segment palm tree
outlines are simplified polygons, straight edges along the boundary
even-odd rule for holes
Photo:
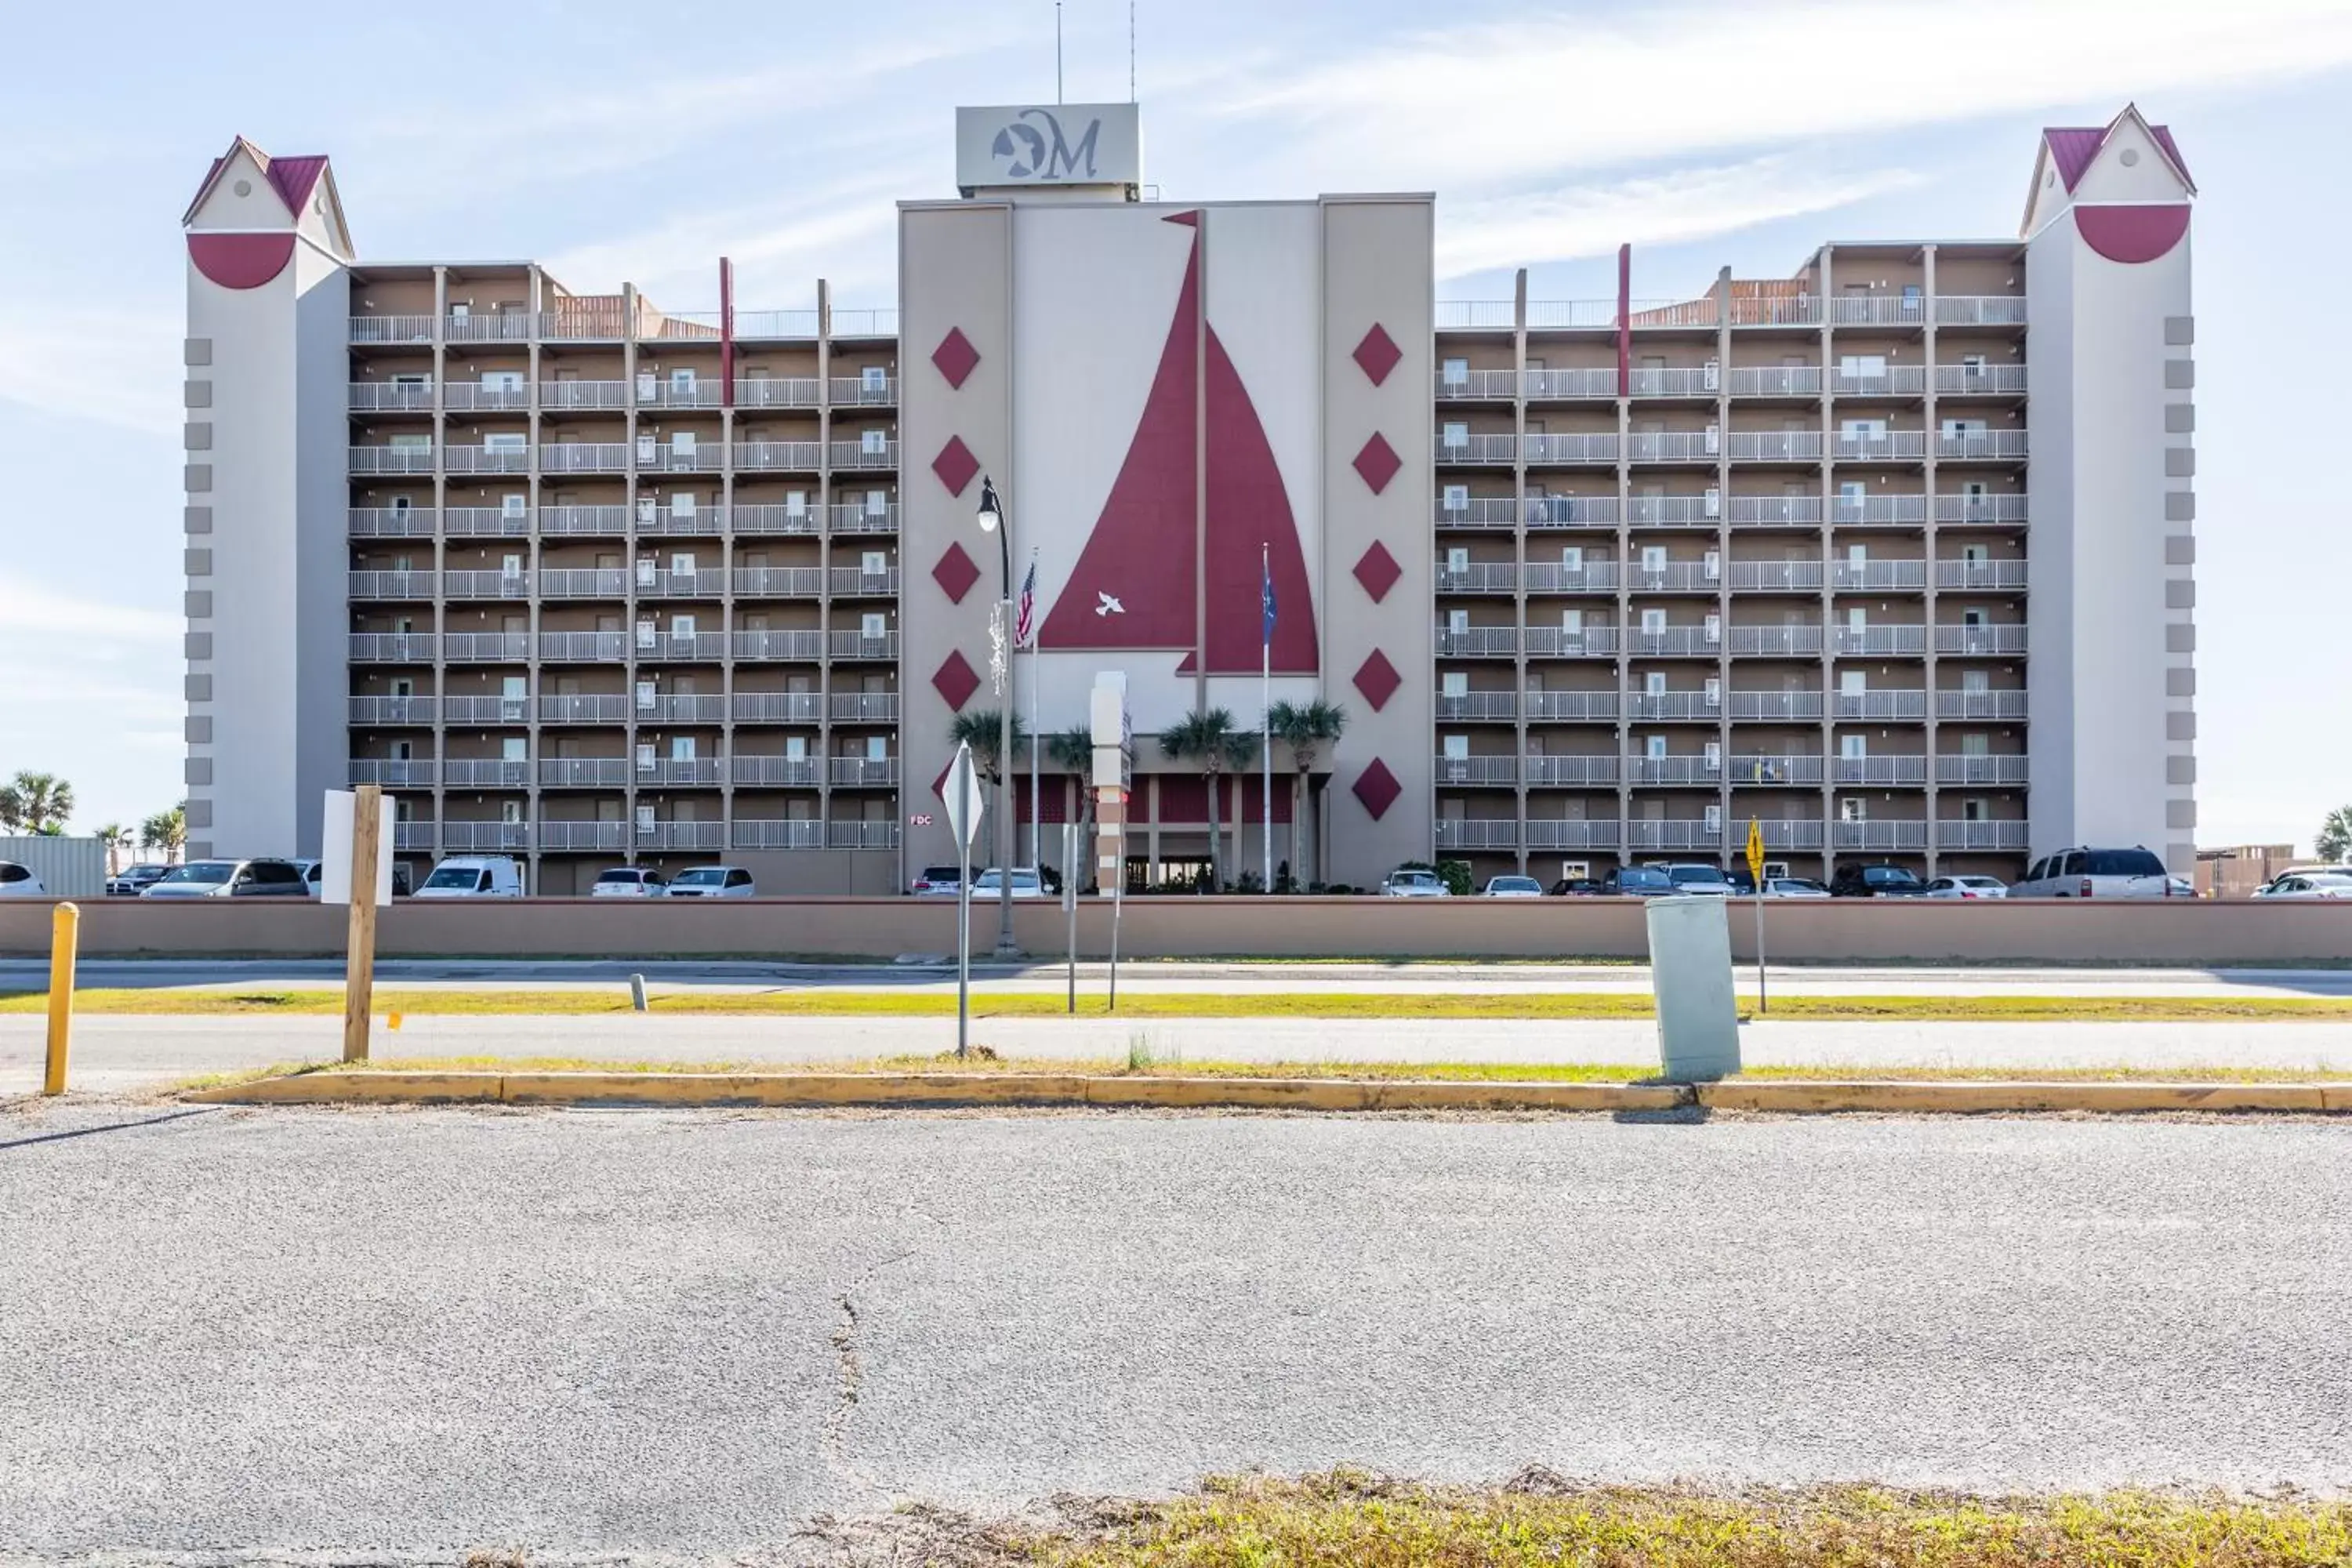
[[[106,849],[108,875],[111,878],[119,873],[119,863],[121,852],[131,846],[133,836],[120,824],[109,823],[99,827],[95,834]]]
[[[72,784],[51,774],[19,771],[5,788],[5,803],[0,803],[0,823],[13,816],[15,827],[37,835],[54,835],[61,833],[75,804]]]
[[[1230,710],[1217,708],[1194,712],[1160,736],[1161,751],[1172,760],[1196,763],[1209,788],[1209,839],[1212,891],[1222,886],[1222,826],[1219,796],[1224,769],[1246,767],[1255,757],[1258,742],[1256,734],[1235,730]]]
[[[2352,858],[2352,805],[2335,809],[2326,818],[2315,842],[2315,853],[2318,858],[2332,863]]]
[[[1306,703],[1276,702],[1268,711],[1268,726],[1273,735],[1290,746],[1295,763],[1294,799],[1293,859],[1300,868],[1296,882],[1311,886],[1315,879],[1310,855],[1318,841],[1311,826],[1311,775],[1320,747],[1339,741],[1348,720],[1344,707],[1319,700]]]
[[[1048,759],[1058,771],[1073,778],[1076,784],[1075,819],[1080,828],[1080,849],[1090,858],[1090,837],[1086,830],[1091,818],[1089,784],[1092,772],[1093,745],[1091,731],[1084,727],[1073,727],[1043,738]],[[1077,885],[1084,886],[1076,864],[1065,868],[1066,877],[1079,879]]]
[[[1003,809],[1005,763],[1000,752],[1003,720],[1001,711],[993,709],[960,712],[951,723],[949,738],[951,745],[969,744],[976,768],[994,793],[990,810]],[[986,862],[994,855],[992,821],[974,830],[974,842],[982,847],[982,860]],[[1015,756],[1026,731],[1017,711],[1012,720]]]
[[[144,848],[161,851],[167,864],[176,862],[185,844],[185,803],[182,802],[166,811],[155,814],[143,821],[140,830],[141,842]]]

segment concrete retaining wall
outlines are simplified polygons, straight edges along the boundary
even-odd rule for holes
[[[2001,902],[1838,900],[1775,902],[1767,907],[1767,949],[1774,962],[1995,961],[2168,964],[2334,962],[2352,958],[2352,903],[2186,900],[2132,901],[2011,900]],[[385,956],[643,957],[709,956],[738,959],[953,953],[954,903],[893,897],[877,900],[402,901],[383,914],[379,950]],[[1646,952],[1643,909],[1638,901],[1170,897],[1128,900],[1119,935],[1123,957],[1641,957]],[[346,911],[307,902],[98,900],[82,904],[85,954],[307,956],[341,952]],[[0,902],[0,957],[46,956],[50,923],[47,900]],[[1056,902],[1016,907],[1016,937],[1031,955],[1060,957],[1065,922]],[[1090,900],[1078,911],[1080,954],[1101,958],[1108,950],[1110,905]],[[1752,960],[1752,906],[1732,909],[1734,954]],[[992,950],[998,913],[992,905],[975,910],[974,955]]]

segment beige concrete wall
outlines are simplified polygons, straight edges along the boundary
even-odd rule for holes
[[[2048,900],[2000,903],[1853,900],[1776,904],[1767,913],[1767,946],[1775,963],[1924,961],[2190,964],[2337,962],[2352,948],[2352,909],[2339,904],[2188,900],[2101,903]],[[633,958],[684,954],[778,960],[797,955],[889,956],[954,952],[953,903],[895,898],[729,901],[551,900],[397,903],[382,919],[382,954]],[[1486,901],[1161,897],[1125,900],[1119,951],[1135,958],[1202,956],[1638,958],[1646,952],[1643,905],[1614,900]],[[84,902],[81,936],[85,954],[332,955],[342,951],[345,910],[306,902],[184,903],[130,900]],[[0,905],[0,957],[38,957],[47,953],[51,904],[25,900]],[[1015,931],[1027,952],[1048,961],[1063,952],[1064,917],[1056,902],[1019,905]],[[1090,900],[1079,910],[1080,954],[1093,959],[1108,953],[1111,906]],[[1735,957],[1751,958],[1752,922],[1744,906],[1730,922]],[[975,944],[984,952],[994,932],[993,908],[975,913]]]

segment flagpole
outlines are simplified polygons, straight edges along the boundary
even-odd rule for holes
[[[1262,624],[1262,824],[1263,838],[1262,859],[1262,890],[1269,895],[1274,891],[1272,840],[1271,792],[1270,662],[1272,624],[1268,619]],[[1270,565],[1268,547],[1262,543],[1262,581],[1270,598]]]
[[[1031,687],[1028,722],[1030,741],[1030,770],[1031,867],[1042,868],[1042,824],[1039,813],[1039,750],[1041,739],[1038,730],[1038,700],[1037,631],[1033,606],[1029,640]],[[1030,575],[1034,584],[1038,552],[1033,547],[1033,559]],[[1069,868],[1065,868],[1064,876],[1069,875]],[[1039,872],[1042,887],[1043,868]]]

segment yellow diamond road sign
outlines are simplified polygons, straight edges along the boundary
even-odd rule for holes
[[[1759,821],[1751,819],[1747,840],[1745,855],[1751,876],[1760,889],[1763,874],[1764,847]]]

